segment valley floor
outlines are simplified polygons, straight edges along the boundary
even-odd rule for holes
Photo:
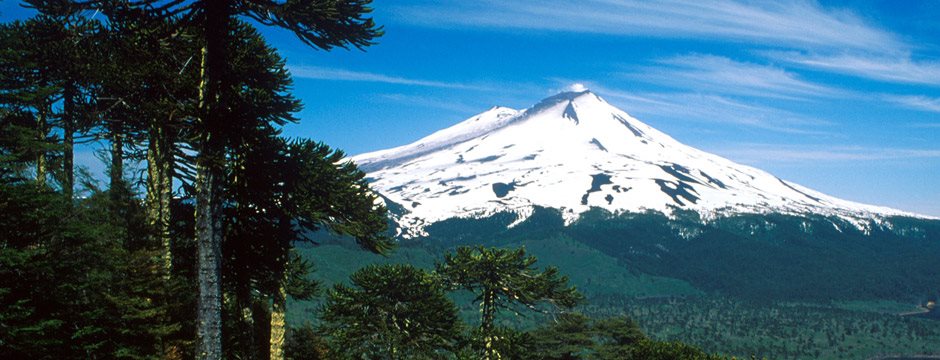
[[[681,281],[614,272],[613,264],[606,264],[602,257],[591,258],[592,251],[569,246],[565,252],[568,262],[547,242],[544,247],[529,243],[528,249],[546,264],[555,264],[588,294],[588,302],[577,310],[587,315],[600,317],[625,314],[635,319],[646,333],[658,340],[676,340],[695,345],[708,352],[748,358],[752,355],[774,359],[876,359],[888,356],[940,355],[940,320],[898,315],[916,309],[915,305],[886,301],[849,301],[825,304],[763,301],[752,301],[698,292]],[[305,257],[316,263],[331,263],[331,268],[318,268],[315,276],[327,285],[345,279],[355,270],[370,263],[408,263],[429,269],[437,259],[436,251],[422,247],[402,246],[390,257],[371,255],[344,245],[330,244],[301,250]],[[612,277],[638,291],[625,296],[626,288],[602,286],[572,266],[578,263],[592,263],[604,278]],[[315,324],[319,305],[315,302],[295,302],[290,304],[289,317],[295,324],[310,322]],[[501,325],[525,329],[542,320],[531,317],[501,318]],[[473,323],[479,309],[468,307],[460,310],[466,321]]]
[[[772,359],[867,359],[892,354],[940,354],[940,322],[928,319],[905,317],[872,309],[849,309],[839,304],[798,304],[749,302],[719,297],[695,297],[641,300],[625,298],[592,299],[592,304],[606,304],[586,311],[602,315],[606,312],[624,311],[639,322],[643,329],[658,339],[678,340],[699,346],[706,351],[742,356],[755,355]]]

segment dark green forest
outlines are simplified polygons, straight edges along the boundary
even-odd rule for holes
[[[555,209],[538,209],[530,218],[510,229],[506,226],[516,220],[514,214],[497,214],[487,219],[455,219],[429,225],[427,238],[401,240],[396,253],[385,257],[355,252],[351,241],[324,236],[319,247],[301,246],[297,250],[308,259],[348,259],[341,262],[355,265],[318,269],[316,276],[326,284],[341,283],[361,264],[410,264],[432,270],[441,257],[459,247],[474,244],[497,247],[523,247],[542,262],[556,266],[586,298],[574,310],[593,319],[626,316],[634,320],[652,340],[688,342],[705,351],[741,357],[817,359],[878,358],[883,355],[939,354],[940,328],[919,306],[937,297],[936,255],[938,230],[937,221],[897,218],[888,226],[871,225],[867,234],[837,219],[772,215],[768,216],[742,215],[704,223],[693,212],[671,218],[656,213],[613,215],[597,209],[567,227]],[[550,318],[538,313],[496,319],[503,326],[524,330],[537,328]],[[292,301],[289,311],[295,321],[315,321],[318,301]],[[460,305],[460,315],[469,323],[477,323],[478,307]],[[468,297],[458,293],[456,299]]]
[[[281,131],[303,104],[291,94],[291,78],[283,59],[259,34],[257,26],[283,27],[313,49],[367,49],[384,31],[370,18],[370,0],[202,1],[26,0],[23,5],[36,11],[32,18],[0,25],[0,287],[0,359],[568,359],[718,359],[691,345],[651,338],[625,313],[605,315],[582,313],[587,300],[557,268],[514,246],[455,246],[427,264],[368,265],[349,258],[329,258],[322,234],[350,240],[346,248],[358,254],[392,255],[398,243],[388,236],[387,210],[378,204],[362,173],[338,150],[312,140],[284,138]],[[95,175],[75,162],[76,148],[98,145],[108,173]],[[338,282],[328,276],[348,267],[357,267]],[[298,317],[288,304],[314,304]],[[474,308],[476,316],[462,316],[466,308]]]
[[[427,230],[430,236],[419,241],[439,246],[436,251],[458,245],[482,243],[496,245],[552,239],[566,239],[595,250],[613,259],[630,272],[681,280],[699,290],[756,301],[786,300],[791,301],[889,300],[917,304],[936,298],[940,290],[940,267],[936,266],[936,254],[940,252],[940,221],[908,218],[891,218],[884,224],[870,223],[865,231],[841,219],[818,216],[766,215],[736,215],[703,222],[695,212],[681,212],[673,218],[657,213],[613,215],[601,209],[594,209],[570,226],[565,226],[558,210],[540,208],[528,219],[516,227],[508,227],[515,219],[515,214],[497,214],[486,219],[453,219],[432,224]]]

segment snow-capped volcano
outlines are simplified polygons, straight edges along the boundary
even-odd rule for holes
[[[395,217],[405,237],[421,235],[428,224],[451,218],[482,217],[501,212],[518,214],[517,224],[530,216],[536,206],[560,209],[568,224],[593,207],[603,208],[614,213],[657,211],[668,215],[679,209],[696,211],[704,218],[743,213],[815,214],[840,217],[862,226],[888,216],[918,216],[893,209],[856,203],[835,198],[778,178],[762,170],[739,164],[685,145],[616,108],[588,90],[576,92],[566,92],[547,98],[525,111],[496,107],[405,146],[359,155],[352,158],[371,180],[373,189],[406,210]]]

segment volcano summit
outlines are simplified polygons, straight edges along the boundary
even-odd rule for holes
[[[400,205],[394,216],[403,237],[421,236],[428,224],[452,218],[480,218],[503,212],[516,213],[516,224],[525,220],[538,207],[558,209],[568,224],[592,208],[602,208],[614,214],[632,212],[657,212],[669,215],[678,210],[692,210],[704,219],[741,214],[759,214],[816,215],[840,218],[863,229],[890,216],[921,217],[907,212],[838,199],[781,179],[771,174],[685,145],[629,115],[588,90],[556,94],[525,110],[496,107],[407,145],[355,156],[351,159],[368,174],[374,188],[388,201]]]

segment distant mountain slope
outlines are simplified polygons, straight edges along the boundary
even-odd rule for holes
[[[452,218],[481,218],[507,211],[517,216],[511,227],[527,219],[536,207],[559,209],[568,225],[592,208],[601,208],[613,213],[641,213],[650,211],[671,215],[678,210],[693,210],[706,220],[737,214],[764,214],[815,215],[840,218],[863,230],[892,216],[923,217],[912,213],[838,199],[778,178],[762,170],[739,164],[685,145],[630,116],[589,91],[560,93],[522,111],[496,107],[408,145],[361,155],[352,158],[371,178],[373,187],[388,201],[397,204],[395,217],[403,237],[425,236],[429,224]]]

